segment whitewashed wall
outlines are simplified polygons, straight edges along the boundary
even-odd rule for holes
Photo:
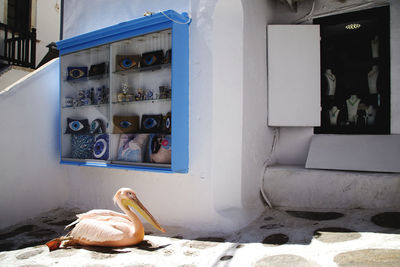
[[[242,153],[242,173],[241,178],[242,198],[243,204],[246,210],[259,210],[264,208],[259,203],[259,193],[261,177],[263,177],[264,165],[268,159],[272,144],[273,138],[273,131],[267,125],[267,41],[267,36],[266,25],[274,22],[275,6],[276,1],[259,0],[253,1],[247,1],[242,1],[244,10],[244,32],[243,79],[243,113],[242,132],[243,136]]]
[[[183,12],[189,12],[191,1],[187,0],[166,0],[162,1],[158,0],[147,1],[139,0],[115,0],[111,1],[101,0],[69,0],[64,2],[64,25],[63,38],[66,39],[78,35],[89,32],[136,18],[142,17],[145,12],[157,12],[171,9],[180,13]]]
[[[202,230],[216,230],[229,231],[243,226],[261,213],[262,207],[258,192],[266,153],[270,148],[272,137],[267,128],[266,119],[267,88],[266,83],[266,26],[268,21],[272,20],[272,1],[259,0],[250,2],[237,0],[194,0],[190,1],[154,1],[150,3],[143,1],[118,1],[111,4],[106,1],[97,1],[93,8],[87,9],[88,1],[65,1],[64,37],[69,37],[130,19],[141,17],[145,11],[155,11],[173,9],[179,12],[189,12],[192,18],[190,29],[190,112],[189,120],[190,138],[190,164],[188,174],[166,174],[70,166],[62,166],[67,174],[70,191],[69,204],[85,208],[114,208],[111,199],[114,192],[120,187],[125,186],[132,187],[157,219],[167,225],[179,225]],[[233,58],[221,61],[221,51]],[[103,17],[105,9],[114,16]],[[247,116],[258,117],[258,120],[248,120]],[[219,76],[227,78],[219,80]]]
[[[4,15],[4,8],[5,2],[4,0],[0,0],[0,22],[3,23],[5,22],[4,17],[5,13]]]
[[[0,76],[0,92],[14,83],[26,75],[29,74],[29,70],[24,68],[14,67],[9,69],[8,70],[8,71],[1,75]]]
[[[391,130],[393,134],[400,134],[400,75],[398,75],[400,72],[400,1],[392,0],[391,5],[390,21],[391,27],[391,74],[391,115],[392,113],[391,122]]]
[[[59,92],[58,88],[59,70],[58,60],[55,60],[42,68],[30,74],[13,86],[0,93],[0,122],[1,126],[0,145],[0,228],[14,223],[62,205],[66,202],[69,188],[66,184],[66,180],[61,167],[58,163],[59,159],[59,138],[55,129],[59,126],[58,103]]]
[[[4,214],[10,214],[5,221],[1,220],[2,225],[10,224],[40,211],[60,205],[78,206],[83,209],[98,208],[118,209],[112,204],[112,196],[119,187],[132,187],[145,205],[163,225],[178,225],[199,230],[229,231],[243,226],[261,213],[262,207],[258,191],[264,168],[263,164],[268,158],[273,138],[273,131],[267,127],[266,24],[275,22],[282,13],[276,12],[273,1],[260,0],[248,1],[211,0],[169,1],[120,0],[111,2],[106,0],[89,1],[66,0],[64,37],[70,37],[127,20],[141,17],[144,12],[174,9],[179,12],[188,11],[193,19],[190,29],[190,113],[189,120],[190,138],[189,143],[190,165],[188,174],[169,174],[59,165],[59,150],[57,140],[58,92],[58,75],[53,68],[24,83],[22,87],[17,87],[14,94],[0,95],[0,122],[4,125],[10,122],[13,128],[7,129],[1,142],[8,150],[1,150],[0,211]],[[312,128],[282,128],[276,155],[277,163],[304,165],[312,132]],[[242,66],[235,68],[214,61],[224,42],[214,34],[222,31],[225,20],[230,21],[236,16],[240,19],[230,26],[238,27],[238,36],[244,36],[242,41],[227,44],[224,52],[237,57]],[[4,115],[3,109],[21,120],[28,118],[31,135],[39,140],[40,149],[28,146],[29,154],[21,155],[27,145],[25,127]],[[235,74],[227,84],[215,77],[218,72],[226,78],[231,71]],[[222,144],[224,135],[229,135],[228,144]],[[398,62],[398,58],[392,52],[393,62]],[[35,118],[40,118],[39,125],[33,124]],[[50,121],[54,122],[50,126],[44,122]],[[238,110],[233,109],[232,105],[238,105]],[[232,9],[233,14],[223,12]],[[223,67],[216,72],[215,67]],[[395,13],[399,10],[396,3]],[[305,14],[307,10],[299,10]]]
[[[36,15],[37,40],[39,40],[39,43],[37,43],[36,52],[36,67],[38,64],[48,52],[48,48],[46,47],[49,43],[58,41],[60,36],[60,26],[61,0],[37,0]]]

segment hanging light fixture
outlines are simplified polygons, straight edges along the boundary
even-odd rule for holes
[[[357,23],[352,23],[347,25],[344,27],[348,30],[355,30],[360,28],[361,26],[361,24]]]

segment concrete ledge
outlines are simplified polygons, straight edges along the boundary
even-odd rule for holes
[[[264,191],[274,207],[308,208],[323,209],[347,209],[362,208],[366,209],[385,208],[400,208],[400,174],[377,173],[367,172],[334,171],[324,170],[314,170],[306,169],[302,166],[277,166],[268,167],[264,175]]]

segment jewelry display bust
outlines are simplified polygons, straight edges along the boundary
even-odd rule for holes
[[[333,74],[331,69],[326,69],[325,74],[324,74],[327,80],[328,87],[327,94],[329,96],[333,96],[335,95],[336,87],[336,78],[334,74]]]
[[[369,71],[368,75],[368,79],[369,93],[371,94],[375,94],[378,92],[377,87],[377,80],[379,73],[379,69],[377,65],[374,65],[370,71]]]
[[[375,124],[376,114],[376,109],[371,105],[366,108],[365,110],[366,114],[365,117],[366,125],[368,125],[370,126]]]
[[[333,106],[329,111],[330,125],[337,125],[338,117],[340,110],[336,107],[338,106]]]
[[[372,57],[375,58],[379,58],[379,38],[378,36],[374,36],[376,37],[372,40],[371,41]]]
[[[356,122],[358,106],[360,102],[360,99],[356,96],[358,95],[351,95],[349,99],[346,100],[347,109],[348,113],[348,121],[351,122]]]

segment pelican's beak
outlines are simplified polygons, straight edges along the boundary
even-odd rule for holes
[[[164,228],[162,228],[158,222],[144,206],[139,200],[137,197],[131,197],[125,201],[127,201],[127,203],[126,204],[134,208],[150,223],[157,229],[161,231],[162,232],[166,232]]]

